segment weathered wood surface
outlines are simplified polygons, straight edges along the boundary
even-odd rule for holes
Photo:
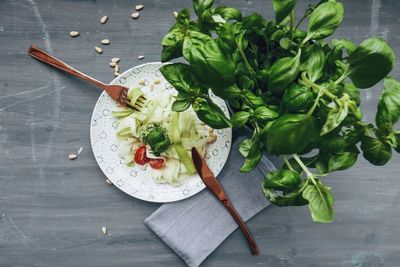
[[[106,184],[104,176],[98,167],[92,154],[89,138],[89,124],[92,111],[100,92],[94,88],[50,68],[28,57],[26,51],[29,45],[34,43],[96,78],[107,82],[112,80],[113,74],[108,64],[111,57],[120,57],[122,70],[144,62],[159,61],[161,39],[173,22],[172,12],[191,5],[190,1],[147,0],[142,2],[145,6],[140,18],[134,22],[130,17],[135,1],[8,0],[0,2],[0,265],[1,266],[183,266],[182,261],[174,254],[142,223],[159,205],[137,200]],[[352,170],[332,174],[326,183],[332,185],[338,217],[332,225],[312,224],[307,208],[267,208],[248,223],[261,248],[262,256],[251,257],[240,232],[236,231],[205,261],[204,266],[295,266],[299,267],[322,266],[400,266],[400,213],[399,158],[397,154],[386,167],[373,167],[362,158]],[[394,47],[396,54],[400,55],[399,37],[400,33],[400,0],[347,0],[345,22],[335,36],[350,38],[357,42],[372,35],[382,36]],[[224,0],[223,3],[239,7],[246,13],[259,12],[272,18],[271,1]],[[364,92],[362,98],[367,121],[373,118],[380,86]],[[103,55],[96,54],[93,48],[102,38],[109,38],[112,45],[104,47]],[[67,154],[77,151],[81,146],[84,150],[76,161],[68,161]],[[299,2],[298,14],[302,12],[310,1]],[[104,26],[99,23],[101,15],[109,15],[109,20]],[[71,30],[80,31],[80,36],[74,39],[68,36]],[[398,63],[392,75],[400,78],[400,69]],[[102,225],[108,228],[108,236],[101,233]],[[136,59],[139,54],[145,55],[143,62]]]

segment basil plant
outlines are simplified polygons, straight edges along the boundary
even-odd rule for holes
[[[241,143],[240,151],[244,158],[241,172],[249,172],[258,165],[263,153],[281,156],[284,164],[280,169],[266,175],[262,189],[269,201],[279,206],[295,206],[308,205],[314,222],[333,222],[335,215],[331,190],[322,180],[331,172],[348,169],[354,165],[360,153],[373,165],[384,165],[390,160],[393,150],[400,153],[400,131],[392,128],[400,118],[400,82],[388,76],[395,63],[395,54],[389,45],[380,38],[372,37],[357,45],[346,39],[323,40],[333,34],[343,21],[344,5],[336,0],[323,0],[308,7],[301,19],[295,20],[296,0],[272,0],[275,18],[271,21],[256,13],[244,17],[238,9],[225,6],[213,7],[213,0],[192,0],[196,18],[191,20],[189,9],[184,9],[177,14],[176,22],[162,40],[162,58],[164,62],[183,57],[187,63],[175,63],[164,65],[161,69],[162,74],[179,92],[172,109],[178,112],[183,111],[191,106],[203,122],[214,128],[250,126],[253,131],[252,136]],[[374,124],[365,122],[360,107],[360,91],[371,87],[384,79],[384,88],[379,101]],[[210,90],[228,103],[234,112],[230,120],[222,111],[209,97]],[[301,28],[302,23],[308,19],[308,28]]]

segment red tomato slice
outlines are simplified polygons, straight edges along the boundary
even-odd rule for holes
[[[149,162],[149,158],[147,158],[146,153],[146,146],[140,146],[136,151],[134,157],[134,161],[138,164],[143,165]]]
[[[154,169],[161,169],[164,165],[164,159],[160,158],[156,158],[158,159],[150,159],[149,164],[150,162],[150,166]]]

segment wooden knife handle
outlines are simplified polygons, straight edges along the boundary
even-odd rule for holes
[[[223,203],[241,229],[243,234],[245,237],[250,247],[252,254],[255,256],[259,255],[259,249],[257,244],[249,230],[239,214],[234,207],[231,201],[226,199],[227,200],[222,200]]]
[[[52,66],[56,68],[64,71],[74,76],[84,80],[103,89],[106,85],[103,83],[79,71],[57,58],[36,46],[35,45],[31,45],[28,50],[28,54],[34,58]]]

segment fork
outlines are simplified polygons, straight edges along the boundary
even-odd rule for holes
[[[43,50],[38,47],[32,44],[29,48],[28,53],[31,57],[50,65],[56,68],[64,71],[87,82],[100,88],[108,93],[112,99],[123,106],[134,109],[134,110],[138,111],[142,108],[146,101],[146,97],[142,94],[136,99],[135,103],[131,103],[131,101],[127,98],[129,89],[126,87],[118,85],[109,85],[101,82],[77,70]]]

